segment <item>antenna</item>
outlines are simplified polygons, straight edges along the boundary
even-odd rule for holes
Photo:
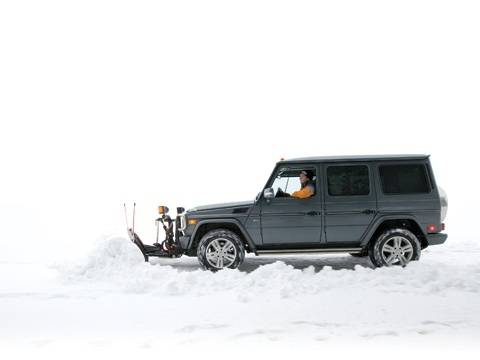
[[[134,234],[135,230],[134,232],[135,228],[135,212],[136,204],[134,201],[133,212],[133,218],[132,231]]]
[[[127,210],[125,202],[124,205],[124,210],[125,218],[127,229],[127,230],[129,229],[127,215]]]

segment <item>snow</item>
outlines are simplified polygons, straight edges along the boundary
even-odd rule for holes
[[[153,259],[146,264],[137,248],[124,237],[113,237],[99,242],[90,255],[76,264],[0,263],[0,348],[50,352],[79,344],[93,351],[104,349],[127,351],[162,348],[166,343],[188,352],[217,342],[226,347],[237,344],[255,346],[264,350],[272,347],[282,356],[290,353],[284,349],[301,343],[303,350],[316,348],[337,350],[350,343],[356,348],[377,345],[401,346],[407,338],[410,346],[430,351],[433,345],[439,355],[445,355],[443,345],[471,354],[479,350],[476,340],[480,332],[480,245],[475,242],[456,243],[453,239],[442,246],[432,247],[423,251],[420,261],[403,268],[397,267],[374,269],[367,258],[358,259],[347,255],[319,255],[246,257],[245,263],[237,270],[228,269],[214,273],[201,270],[195,258]]]

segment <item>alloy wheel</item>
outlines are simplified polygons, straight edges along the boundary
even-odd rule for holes
[[[220,269],[227,267],[233,264],[237,256],[237,251],[233,242],[228,239],[222,238],[218,238],[212,241],[208,245],[206,249],[206,258],[208,262],[211,266],[215,268]]]
[[[407,264],[412,259],[414,251],[413,246],[407,238],[400,236],[394,236],[386,241],[383,245],[381,250],[381,254],[383,259],[388,266],[398,264],[403,266]]]

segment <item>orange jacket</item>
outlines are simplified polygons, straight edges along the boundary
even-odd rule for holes
[[[308,198],[314,195],[314,190],[312,185],[310,184],[297,191],[293,192],[291,196],[295,198],[299,198],[301,199]]]

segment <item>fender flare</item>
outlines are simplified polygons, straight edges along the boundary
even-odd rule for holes
[[[420,225],[416,217],[410,214],[393,214],[389,215],[382,215],[375,220],[364,235],[360,243],[361,248],[365,248],[373,235],[384,221],[393,220],[411,220],[415,222],[418,226],[424,237],[427,235]]]
[[[256,254],[256,247],[247,231],[246,231],[244,227],[238,220],[229,218],[219,218],[215,219],[210,219],[200,220],[194,230],[192,234],[188,246],[189,250],[193,244],[193,242],[200,227],[205,224],[226,223],[235,225],[239,229],[247,243],[251,251]]]

